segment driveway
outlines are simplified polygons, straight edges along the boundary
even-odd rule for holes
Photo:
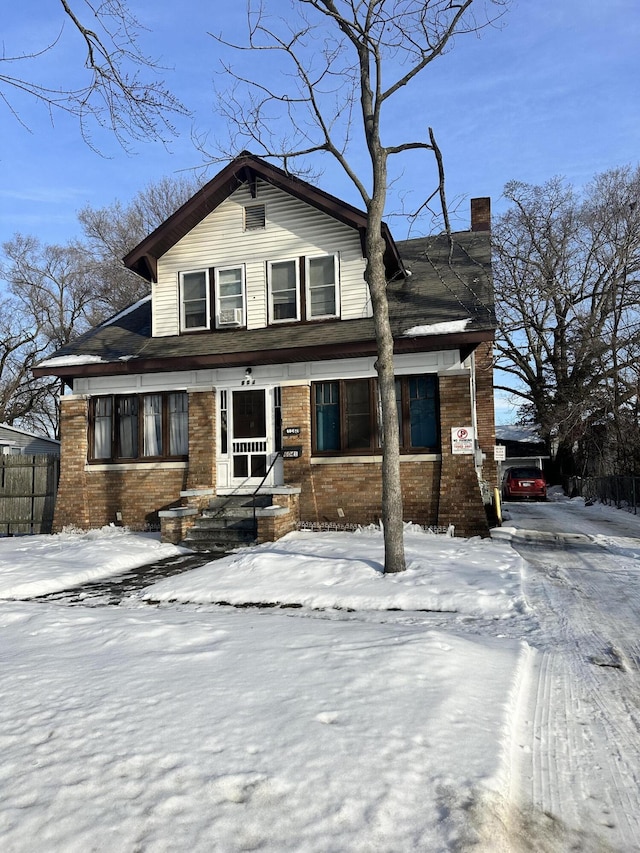
[[[640,851],[640,519],[623,511],[612,512],[567,501],[542,504],[506,504],[503,528],[496,532],[496,538],[508,537],[527,562],[523,582],[525,596],[540,622],[540,631],[528,639],[529,657],[518,687],[518,712],[511,745],[511,800],[518,807],[504,819],[519,823],[523,833],[534,840],[534,850]]]

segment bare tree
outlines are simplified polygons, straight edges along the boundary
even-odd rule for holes
[[[512,381],[496,386],[521,398],[525,418],[538,424],[550,447],[555,448],[561,476],[575,472],[576,448],[581,445],[595,449],[606,433],[608,442],[617,435],[617,447],[624,447],[629,411],[637,408],[640,321],[640,169],[621,168],[599,175],[581,194],[559,177],[537,187],[514,181],[505,186],[505,195],[513,205],[494,225],[494,281],[500,330],[496,345],[499,367]]]
[[[148,282],[125,268],[121,258],[193,194],[200,187],[197,178],[169,177],[147,185],[126,206],[117,201],[103,208],[85,207],[78,216],[86,238],[61,245],[43,245],[37,238],[18,234],[3,245],[4,258],[0,260],[0,275],[6,283],[6,293],[0,301],[0,422],[19,423],[55,434],[58,428],[57,380],[33,379],[30,369],[49,353],[136,301],[148,293]]]
[[[268,3],[248,0],[248,38],[246,44],[231,44],[220,35],[215,37],[220,46],[251,54],[251,78],[237,71],[230,62],[223,65],[225,80],[234,80],[231,89],[220,93],[220,107],[232,132],[227,154],[257,146],[261,155],[279,158],[288,169],[293,159],[326,152],[338,162],[360,194],[368,215],[364,252],[367,262],[365,274],[371,296],[378,355],[376,365],[382,412],[384,440],[382,471],[382,517],[385,539],[385,572],[399,572],[405,568],[398,426],[396,409],[392,335],[389,323],[383,241],[381,229],[389,182],[388,158],[411,151],[426,151],[435,156],[437,175],[433,196],[439,195],[446,216],[443,163],[432,129],[423,127],[423,139],[383,143],[383,136],[394,137],[392,119],[388,117],[390,105],[450,45],[455,34],[475,32],[490,22],[489,6],[504,6],[508,0],[318,0],[298,0],[287,19],[268,16]],[[269,60],[270,76],[260,77],[256,64],[261,53]],[[283,90],[262,81],[273,78],[274,67],[281,72]],[[366,166],[359,167],[359,152],[365,152]]]
[[[94,292],[98,314],[102,305],[108,307],[111,313],[119,311],[148,293],[148,282],[125,267],[121,261],[124,256],[173,213],[199,189],[202,183],[196,177],[182,175],[163,178],[146,186],[126,205],[118,201],[99,209],[88,205],[77,214],[85,236],[82,242],[82,249],[91,260],[94,280]],[[93,316],[96,322],[104,317]]]
[[[109,129],[126,150],[132,141],[166,140],[175,133],[169,116],[185,115],[187,111],[160,80],[152,78],[162,70],[157,62],[143,53],[139,45],[139,38],[142,28],[123,0],[106,0],[95,5],[89,0],[60,0],[60,24],[39,49],[7,53],[4,48],[0,56],[0,98],[18,122],[25,126],[17,98],[23,93],[44,105],[52,117],[59,110],[78,118],[83,139],[94,149],[93,131],[96,127]],[[38,81],[38,63],[51,52],[65,48],[67,44],[79,55],[74,78],[69,84],[61,80],[60,85]]]

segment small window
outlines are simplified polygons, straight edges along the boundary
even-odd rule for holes
[[[143,456],[154,457],[162,455],[162,396],[158,394],[143,396]]]
[[[93,426],[94,434],[93,457],[96,459],[107,459],[111,457],[112,453],[112,397],[95,398],[93,410]]]
[[[117,455],[121,458],[136,458],[138,455],[138,398],[133,396],[116,397],[116,411],[118,426],[117,434],[118,438],[117,449]]]
[[[324,317],[334,317],[338,315],[338,269],[337,256],[332,255],[307,259],[307,315],[310,320]]]
[[[245,296],[244,291],[244,267],[239,267],[217,269],[215,273],[216,285],[216,303],[217,307],[216,320],[216,326],[221,327],[240,326],[245,324],[244,313]]]
[[[340,426],[339,387],[337,381],[319,383],[315,385],[315,424],[316,431],[315,438],[316,448],[319,452],[336,451],[340,450]]]
[[[209,282],[208,271],[203,270],[199,271],[180,273],[181,319],[181,330],[186,331],[208,329],[210,312],[209,305]]]
[[[245,231],[263,229],[265,228],[266,220],[265,204],[259,204],[244,207],[244,227]]]
[[[169,440],[169,456],[186,456],[188,453],[188,395],[183,392],[173,392],[168,395],[168,418]]]
[[[290,261],[270,262],[268,268],[271,322],[284,322],[300,319],[298,268],[297,261],[291,260]]]

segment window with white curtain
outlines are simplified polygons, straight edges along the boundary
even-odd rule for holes
[[[90,406],[90,461],[99,462],[129,460],[174,459],[185,458],[188,454],[188,396],[186,392],[159,392],[154,394],[101,396],[92,398]]]
[[[162,456],[162,396],[159,394],[143,396],[143,456]]]
[[[186,393],[169,393],[168,406],[169,440],[169,455],[174,456],[186,456],[188,453],[188,398]]]
[[[112,408],[113,402],[111,397],[102,397],[94,399],[94,432],[93,455],[94,459],[107,459],[111,457],[112,453]]]

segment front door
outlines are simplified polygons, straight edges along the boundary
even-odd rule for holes
[[[244,482],[248,484],[261,481],[267,472],[267,457],[268,447],[265,390],[251,388],[232,391],[232,399],[231,422],[232,426],[231,459],[232,478],[235,483]]]
[[[217,489],[223,493],[227,490],[250,492],[262,483],[264,476],[268,473],[264,486],[282,485],[283,466],[281,458],[276,458],[276,451],[280,448],[281,424],[281,399],[279,387],[261,388],[250,386],[236,389],[221,389],[218,393],[218,416]]]

